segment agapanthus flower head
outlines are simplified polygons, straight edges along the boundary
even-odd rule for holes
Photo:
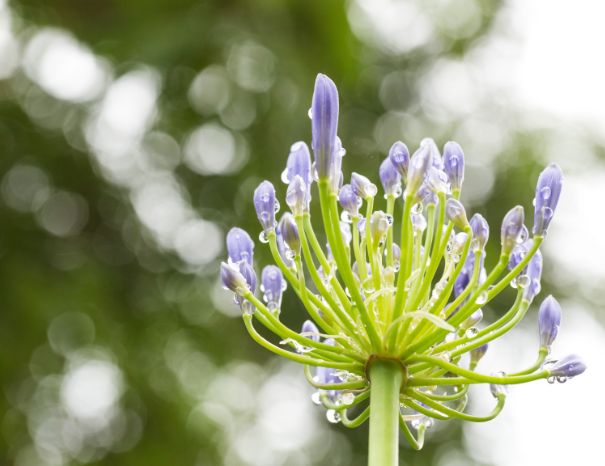
[[[290,212],[284,213],[276,226],[275,215],[278,205],[272,183],[265,181],[255,190],[253,203],[261,224],[261,239],[267,243],[275,264],[264,268],[261,277],[262,298],[257,298],[252,241],[241,229],[232,229],[227,236],[228,263],[221,264],[221,279],[226,288],[235,293],[248,333],[265,348],[304,365],[308,382],[316,388],[313,400],[327,408],[327,419],[353,428],[373,416],[371,398],[389,393],[391,410],[412,446],[419,449],[433,418],[484,421],[494,418],[504,407],[507,386],[542,379],[561,382],[584,371],[586,365],[573,355],[553,363],[545,360],[559,328],[560,310],[551,296],[542,303],[539,313],[540,339],[536,362],[528,369],[512,373],[485,373],[479,370],[489,343],[515,327],[529,310],[540,289],[543,261],[540,248],[560,191],[560,168],[550,165],[539,177],[536,199],[536,218],[532,237],[524,224],[524,209],[520,204],[505,214],[501,227],[501,252],[496,261],[488,257],[489,224],[479,213],[469,219],[460,200],[464,170],[463,148],[452,142],[445,144],[443,159],[434,140],[423,139],[411,159],[404,143],[397,141],[377,171],[386,196],[376,196],[377,189],[367,176],[353,172],[350,184],[342,185],[343,148],[337,136],[338,93],[333,82],[324,75],[317,76],[312,106],[312,142],[318,179],[313,183],[308,152],[303,142],[292,146],[283,178],[288,184],[286,199]],[[286,280],[310,316],[299,333],[289,328],[281,321],[280,305]],[[488,384],[496,399],[493,411],[484,417],[464,413],[469,385]],[[509,310],[501,314],[502,298],[495,309],[492,301],[509,286],[517,293]],[[310,207],[311,191],[322,215],[318,222]],[[255,326],[262,325],[268,332],[259,333]],[[389,391],[382,384],[391,383]],[[487,272],[486,263],[494,266]]]
[[[563,175],[559,166],[553,163],[547,166],[541,173],[537,182],[535,198],[535,208],[533,232],[536,235],[545,235],[552,218],[560,197],[563,180]]]

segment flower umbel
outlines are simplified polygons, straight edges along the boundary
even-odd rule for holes
[[[564,381],[585,371],[585,364],[574,354],[556,362],[546,361],[559,328],[560,306],[551,296],[540,306],[536,364],[514,373],[486,374],[476,369],[491,342],[512,329],[522,320],[540,289],[542,258],[539,249],[552,219],[562,186],[562,173],[557,165],[549,165],[539,177],[531,238],[526,225],[523,206],[511,208],[501,223],[500,255],[492,270],[485,270],[489,224],[479,213],[469,218],[459,199],[464,177],[464,153],[456,142],[447,142],[442,157],[435,142],[426,138],[411,157],[405,144],[397,141],[377,171],[384,196],[383,210],[376,210],[378,188],[368,177],[354,172],[343,186],[342,159],[344,152],[337,134],[338,94],[335,84],[324,75],[317,76],[312,104],[314,168],[310,166],[309,151],[304,142],[293,144],[282,179],[286,184],[286,204],[291,208],[276,222],[277,201],[273,184],[264,180],[254,193],[254,205],[261,224],[261,242],[268,244],[276,265],[267,266],[261,275],[262,300],[255,295],[256,275],[252,269],[254,247],[248,235],[236,227],[228,236],[229,263],[222,264],[221,276],[226,287],[235,293],[247,330],[255,341],[272,352],[304,365],[308,382],[318,390],[312,399],[326,407],[328,420],[354,428],[386,409],[374,397],[376,389],[388,393],[381,382],[391,377],[395,415],[405,436],[414,448],[421,449],[425,432],[436,420],[458,419],[481,422],[495,418],[505,406],[507,386],[542,379]],[[300,333],[289,328],[280,320],[281,296],[287,280],[309,315]],[[493,410],[481,417],[464,412],[470,384],[485,384],[496,398]],[[516,297],[509,310],[499,317],[491,313],[488,304],[507,287],[516,288]],[[319,199],[321,219],[311,221],[310,199]],[[479,327],[484,314],[491,323]],[[260,333],[258,324],[266,329],[267,337]]]

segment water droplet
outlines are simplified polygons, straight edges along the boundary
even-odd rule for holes
[[[279,201],[277,199],[275,200],[274,209],[275,213],[279,212],[279,211],[281,207]]]
[[[412,214],[421,214],[423,210],[423,207],[422,203],[418,202],[412,206],[411,211]]]
[[[347,211],[342,211],[341,214],[341,221],[346,222],[344,223],[351,224],[352,222],[352,218],[349,212]]]
[[[278,303],[274,301],[268,301],[267,303],[267,307],[271,312],[278,311],[279,309],[279,303]]]
[[[294,261],[296,258],[296,252],[291,249],[287,248],[289,249],[286,249],[285,254],[287,260]]]
[[[475,302],[478,305],[482,305],[486,303],[488,299],[488,293],[485,291],[483,291],[477,298]]]
[[[340,398],[343,405],[349,405],[353,403],[355,399],[355,395],[353,393],[349,392],[345,393],[343,393]]]
[[[452,254],[451,253],[450,258],[452,261],[452,262],[457,263],[460,261],[460,256],[457,254]]]
[[[517,279],[515,278],[511,280],[510,285],[513,289],[516,289],[517,287]]]
[[[339,151],[338,150],[338,154],[340,157],[344,157],[345,156],[347,152],[345,148],[341,147]]]
[[[372,184],[369,185],[365,187],[365,195],[371,197],[372,197],[376,196],[377,192],[377,188],[376,185]]]
[[[313,117],[313,115],[312,108],[309,108],[308,113],[309,120],[310,119],[314,118]]]
[[[469,338],[473,338],[476,336],[479,331],[477,327],[472,327],[468,329],[467,329],[465,333],[466,337]]]
[[[281,181],[286,184],[290,184],[290,180],[288,174],[288,169],[286,168],[282,171],[281,176]]]
[[[321,395],[320,391],[315,391],[317,392],[312,393],[311,398],[312,402],[316,405],[321,405]]]
[[[547,378],[547,382],[550,384],[554,384],[556,380],[556,377],[555,376],[551,376]]]
[[[532,204],[535,208],[536,202],[535,196],[532,201]]]
[[[550,220],[552,217],[554,213],[552,209],[549,207],[543,207],[543,218],[546,220]]]
[[[517,286],[520,288],[526,288],[531,282],[531,278],[527,275],[521,275],[517,277],[516,282]]]
[[[341,418],[339,413],[336,411],[332,409],[328,409],[326,412],[326,417],[328,421],[329,422],[334,424],[339,423]]]
[[[548,200],[551,196],[551,191],[550,187],[546,186],[545,186],[540,190],[540,194],[543,200]]]
[[[266,231],[263,230],[259,235],[259,241],[264,244],[269,243],[268,235]]]
[[[556,379],[557,382],[560,383],[565,383],[568,379],[567,377],[563,376],[557,376]]]

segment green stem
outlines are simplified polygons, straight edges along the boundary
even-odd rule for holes
[[[399,446],[398,438],[399,432],[398,424],[400,411],[399,404],[399,394],[403,379],[402,367],[396,361],[376,360],[370,364],[370,381],[371,385],[370,406],[369,455],[368,466],[397,466]]]

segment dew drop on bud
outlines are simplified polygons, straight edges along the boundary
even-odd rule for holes
[[[551,191],[550,187],[546,186],[544,186],[540,191],[540,193],[542,197],[545,201],[549,199],[551,195]]]
[[[550,384],[554,384],[556,379],[555,376],[551,376],[547,378],[547,382]]]
[[[347,211],[342,211],[341,214],[341,221],[350,224],[352,223],[352,218],[349,212]]]
[[[281,176],[281,181],[286,184],[290,184],[290,180],[288,174],[288,169],[286,168],[282,171]]]
[[[312,393],[311,398],[312,402],[316,405],[320,405],[321,403],[321,395],[319,391],[315,391],[317,392]]]
[[[353,393],[349,392],[345,393],[344,392],[341,396],[341,401],[343,405],[349,405],[353,403],[355,399],[355,395]]]
[[[261,243],[265,243],[265,244],[269,242],[268,236],[266,231],[262,231],[259,235],[259,240]]]
[[[312,108],[309,108],[308,113],[309,120],[310,119],[314,118],[313,117],[313,115]]]
[[[531,280],[531,278],[527,275],[521,275],[516,279],[516,283],[519,288],[525,288],[530,284]]]
[[[557,376],[556,379],[557,382],[560,383],[565,383],[568,379],[567,377],[563,376]]]
[[[326,411],[326,417],[328,421],[329,422],[335,424],[340,422],[340,414],[336,411],[332,409],[330,409]]]
[[[488,293],[485,291],[483,291],[477,298],[475,302],[478,305],[482,305],[486,303],[488,299]]]

